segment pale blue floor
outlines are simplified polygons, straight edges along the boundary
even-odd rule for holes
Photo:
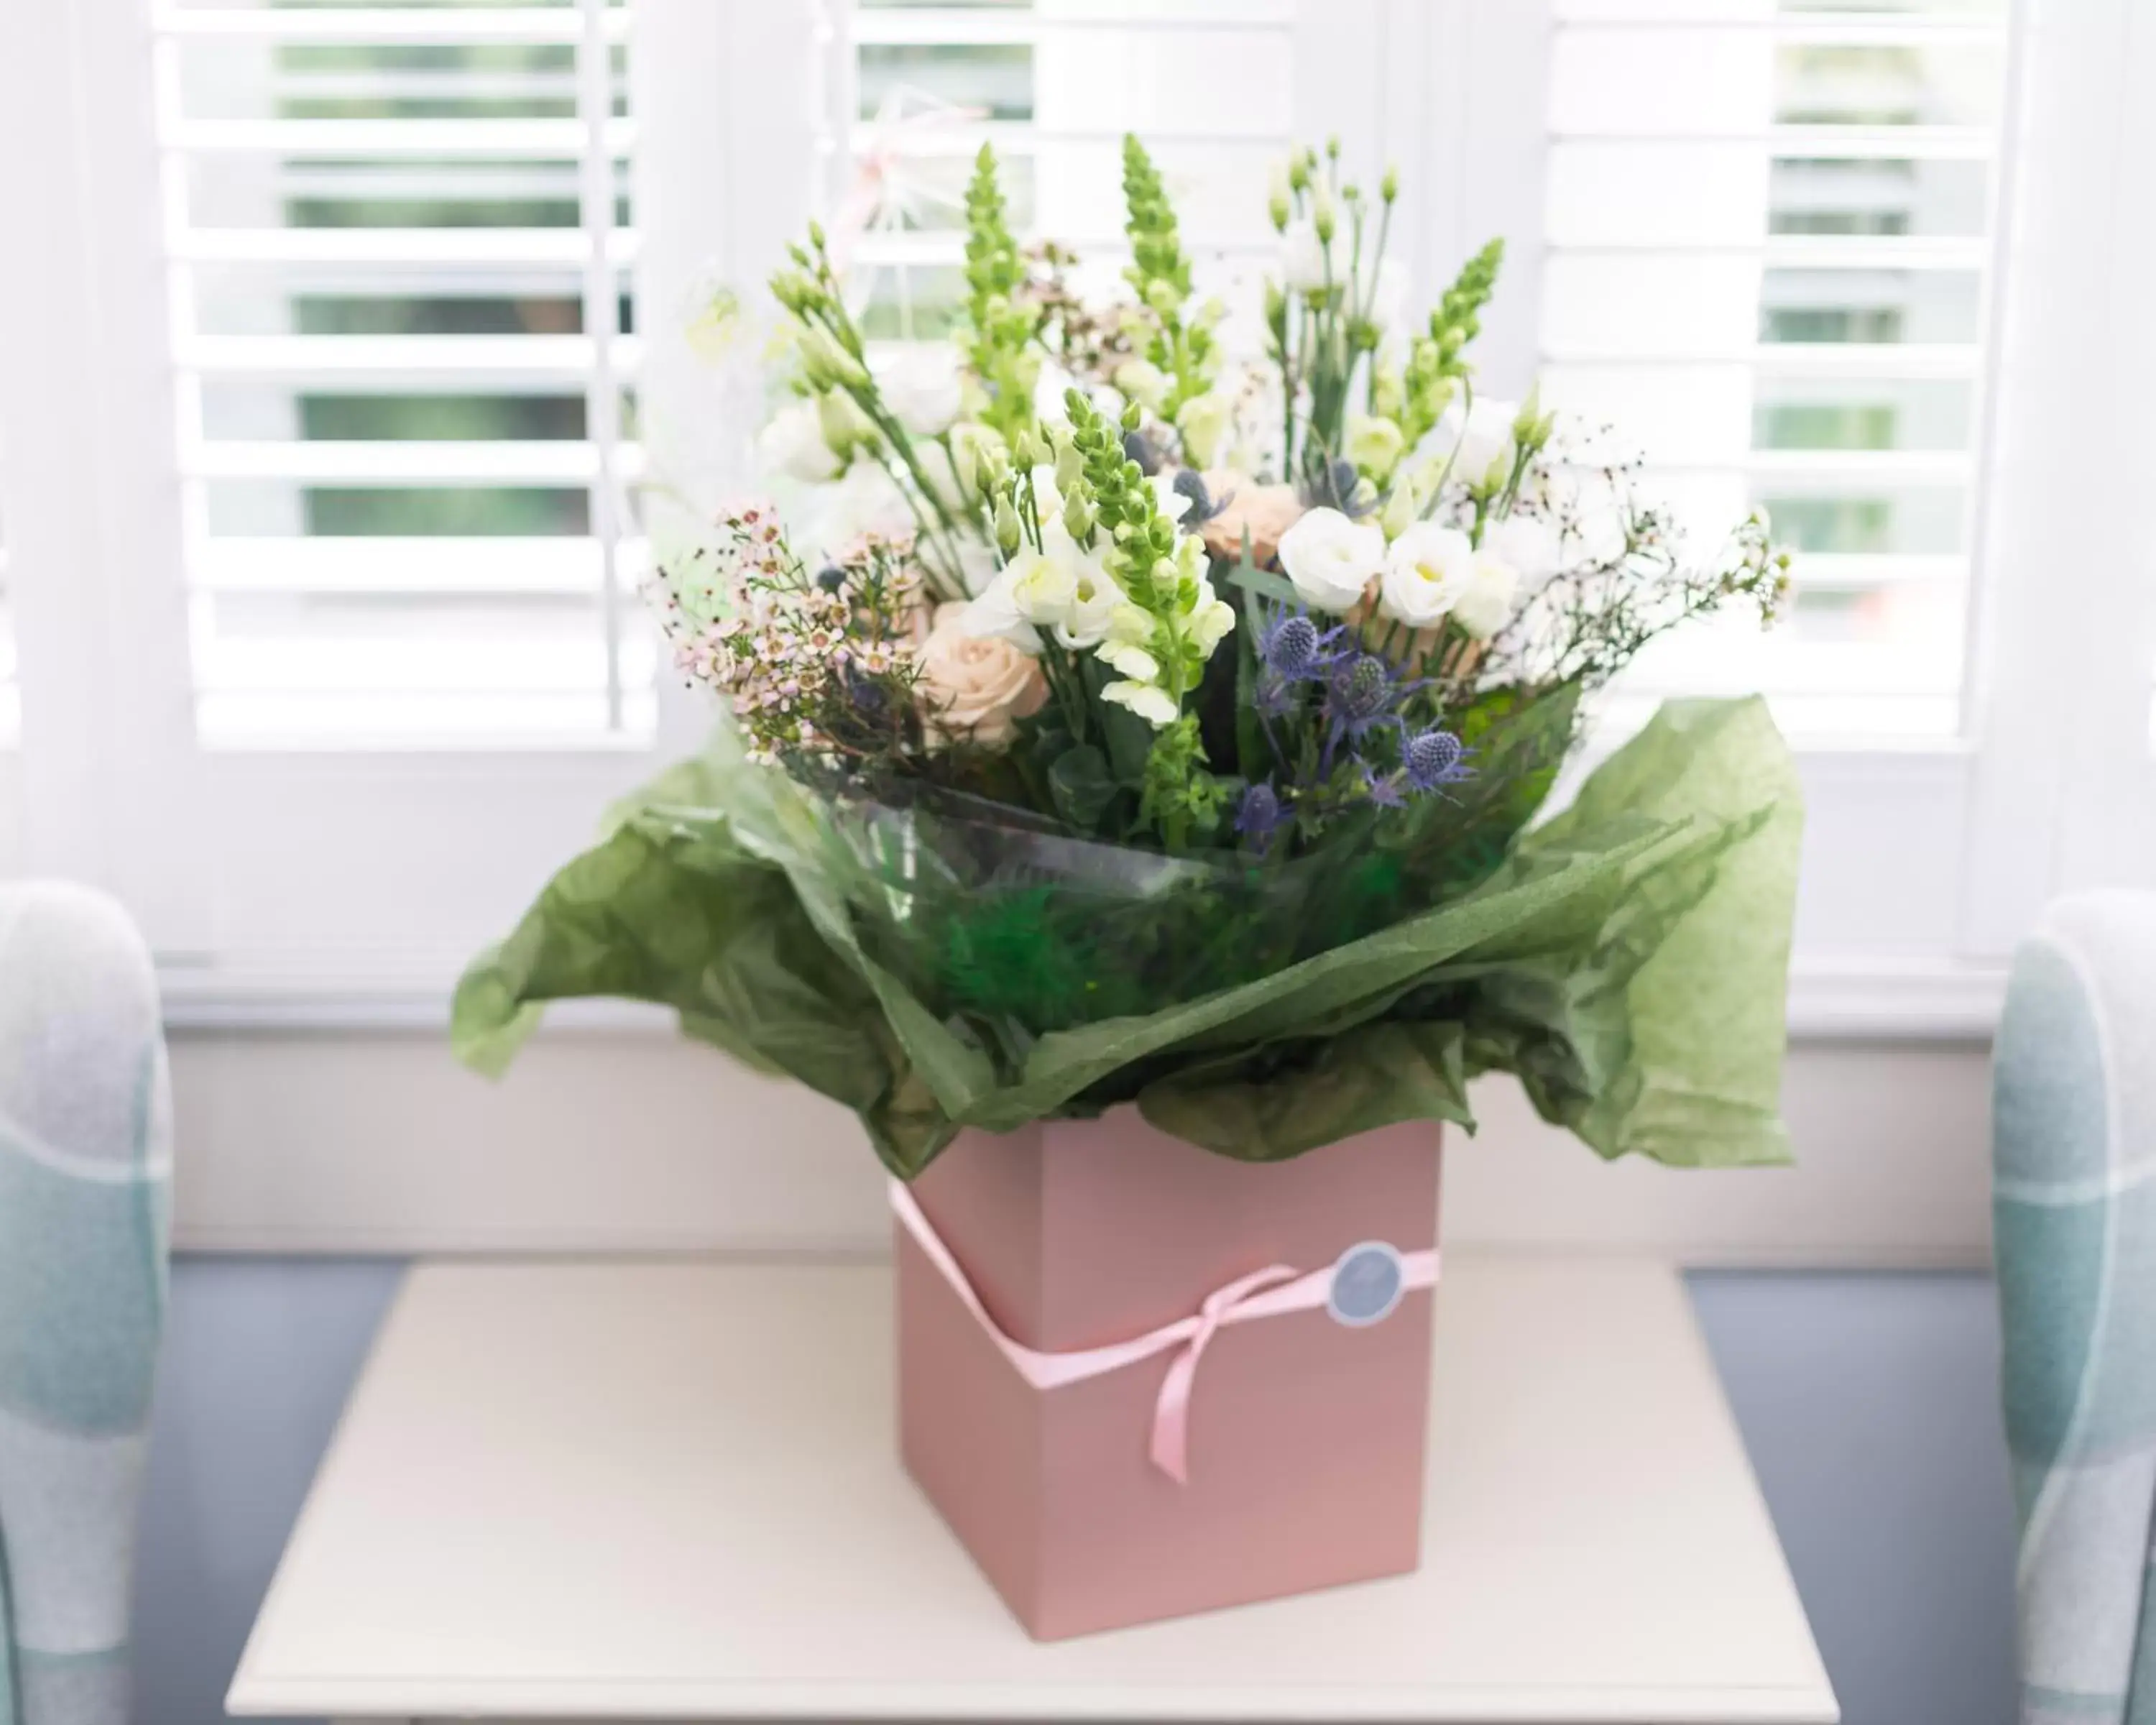
[[[1997,1325],[1989,1281],[1973,1276],[1715,1273],[1693,1278],[1697,1302],[1850,1725],[2006,1725],[2012,1719],[2011,1511],[1996,1409]],[[397,1277],[395,1266],[381,1262],[195,1259],[177,1264],[151,1468],[137,1616],[138,1720],[144,1725],[211,1725],[221,1717],[221,1695],[293,1517]]]

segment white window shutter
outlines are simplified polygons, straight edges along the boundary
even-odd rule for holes
[[[638,343],[621,326],[638,251],[629,171],[635,136],[626,68],[634,9],[624,0],[562,0],[542,5],[360,0],[330,6],[152,0],[192,648],[199,737],[208,748],[614,743],[650,734],[654,646],[634,607],[642,550],[629,499],[641,467],[633,427]]]
[[[1004,0],[1001,4],[937,7],[887,0],[827,0],[825,17],[836,46],[829,92],[824,213],[839,222],[853,269],[869,276],[864,333],[881,341],[942,335],[963,298],[963,191],[979,146],[994,145],[1014,225],[1024,236],[1055,239],[1089,259],[1113,260],[1125,249],[1120,140],[1128,131],[1143,138],[1176,198],[1184,237],[1196,262],[1215,276],[1253,268],[1272,243],[1265,211],[1265,172],[1294,136],[1296,0]]]
[[[1835,9],[1768,0],[1707,7],[1689,0],[1558,0],[1550,52],[1542,326],[1546,395],[1620,426],[1647,454],[1650,485],[1704,531],[1761,506],[1796,552],[1794,614],[1774,634],[1723,624],[1680,633],[1649,654],[1625,684],[1637,705],[1669,693],[1767,691],[1785,728],[1801,738],[1948,738],[1960,733],[1979,466],[2006,41],[2005,0]]]

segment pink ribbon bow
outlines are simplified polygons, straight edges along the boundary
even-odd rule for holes
[[[1089,1349],[1056,1353],[1032,1349],[1007,1336],[990,1316],[955,1259],[905,1185],[894,1180],[889,1188],[891,1206],[910,1235],[989,1337],[1029,1384],[1043,1391],[1096,1377],[1180,1346],[1163,1381],[1156,1406],[1149,1448],[1150,1460],[1178,1485],[1188,1482],[1188,1414],[1198,1364],[1214,1334],[1224,1326],[1324,1307],[1331,1296],[1336,1266],[1306,1273],[1278,1264],[1245,1275],[1208,1296],[1196,1315],[1166,1324],[1130,1340]],[[1402,1291],[1433,1287],[1438,1277],[1439,1253],[1432,1248],[1399,1254]]]

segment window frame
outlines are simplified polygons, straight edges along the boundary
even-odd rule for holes
[[[23,750],[11,762],[20,798],[18,866],[102,884],[135,908],[158,952],[174,1019],[229,1026],[435,1024],[470,947],[498,932],[616,793],[700,739],[701,710],[665,678],[654,746],[470,751],[203,752],[193,744],[147,1],[52,0],[0,19],[8,165],[0,163],[0,216],[40,266],[0,280],[0,423],[51,429],[7,445],[4,498],[23,670]],[[2065,539],[2071,603],[2044,584],[2033,550],[2062,543],[2041,498],[2065,492],[2091,391],[2112,391],[2102,424],[2127,453],[2149,448],[2127,409],[2156,367],[2122,283],[2149,284],[2156,201],[2121,180],[2110,200],[2061,193],[2062,175],[2151,136],[2128,74],[2156,70],[2156,47],[2132,32],[2128,0],[2020,0],[2011,19],[2005,212],[1998,237],[1990,419],[1977,480],[1989,497],[1972,552],[1972,624],[1962,734],[1938,743],[1801,749],[1809,813],[1792,1021],[1804,1034],[1960,1037],[1989,1027],[2012,940],[2061,887],[2145,876],[2156,855],[2156,780],[2147,733],[2156,583],[2128,511],[2080,511]],[[1406,167],[1394,242],[1425,295],[1489,234],[1508,235],[1507,282],[1479,342],[1486,374],[1500,393],[1524,388],[1537,361],[1551,0],[1300,0],[1295,24],[1296,132],[1340,137],[1351,168]],[[639,133],[637,176],[647,420],[697,411],[697,384],[671,309],[716,276],[751,295],[829,189],[828,114],[847,88],[843,1],[638,0],[629,61]],[[2043,320],[2028,308],[2106,261],[2119,273],[2101,320]],[[755,68],[715,102],[712,68]],[[1985,485],[2007,470],[2038,475],[2022,489]]]

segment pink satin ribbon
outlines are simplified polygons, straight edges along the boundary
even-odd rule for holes
[[[1336,1266],[1304,1273],[1277,1264],[1240,1277],[1207,1296],[1198,1312],[1123,1342],[1089,1349],[1052,1353],[1028,1348],[1004,1332],[983,1306],[963,1270],[903,1183],[893,1180],[889,1188],[891,1207],[909,1234],[986,1332],[1029,1384],[1043,1391],[1093,1378],[1181,1346],[1163,1380],[1156,1404],[1149,1451],[1152,1461],[1178,1484],[1188,1483],[1188,1412],[1198,1363],[1214,1334],[1224,1326],[1325,1307],[1330,1296]],[[1431,1248],[1399,1254],[1403,1293],[1435,1286],[1440,1255]]]

